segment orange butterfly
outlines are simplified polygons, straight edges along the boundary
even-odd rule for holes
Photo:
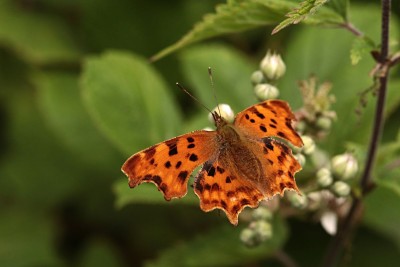
[[[301,170],[301,166],[293,156],[291,150],[283,143],[270,137],[276,137],[284,139],[299,147],[303,145],[302,140],[292,127],[292,122],[295,118],[287,102],[279,100],[270,100],[252,106],[237,114],[233,123],[226,122],[217,112],[212,113],[216,126],[216,131],[207,131],[203,130],[191,132],[160,143],[135,154],[124,163],[121,170],[129,177],[129,186],[132,188],[144,182],[154,183],[163,194],[165,199],[180,198],[186,195],[188,179],[195,168],[203,164],[194,181],[194,191],[200,199],[200,206],[202,210],[207,212],[216,209],[223,210],[232,224],[237,225],[239,213],[247,206],[256,208],[261,200],[268,199],[277,194],[283,195],[284,189],[291,189],[299,192],[294,177],[295,173]]]

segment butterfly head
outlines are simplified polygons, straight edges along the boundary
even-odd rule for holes
[[[217,128],[222,126],[228,123],[218,112],[219,111],[213,111],[211,114],[215,125]]]
[[[210,122],[213,122],[217,128],[233,122],[235,117],[235,113],[234,112],[230,106],[226,104],[219,104],[210,112],[209,117]]]

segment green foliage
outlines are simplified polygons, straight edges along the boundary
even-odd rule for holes
[[[3,0],[0,5],[0,42],[12,50],[22,58],[34,64],[51,64],[57,62],[71,63],[79,59],[81,53],[65,22],[53,15],[42,15],[36,14],[27,10],[23,10],[22,6],[17,6],[9,0]]]
[[[336,100],[333,107],[337,114],[338,120],[334,123],[329,137],[325,142],[324,147],[334,155],[344,151],[343,140],[364,144],[369,141],[371,122],[375,108],[373,96],[368,95],[367,106],[363,108],[361,115],[356,115],[356,109],[360,108],[360,93],[372,85],[371,78],[367,75],[375,65],[370,57],[359,62],[356,66],[352,65],[348,55],[354,38],[345,31],[337,29],[303,28],[296,32],[289,45],[284,59],[288,69],[287,73],[279,84],[281,91],[281,98],[286,99],[295,107],[300,107],[302,103],[300,92],[296,85],[297,81],[307,79],[310,74],[316,75],[321,83],[327,81],[333,83],[332,92],[335,96]],[[379,36],[379,26],[376,22],[380,18],[379,10],[372,6],[359,6],[356,13],[351,16],[359,28],[366,32],[368,36]],[[399,79],[392,79],[389,84],[387,110],[387,117],[400,103],[400,95],[396,92],[399,85]],[[393,35],[398,35],[398,23],[392,23]],[[354,129],[357,129],[357,134],[354,134]]]
[[[386,237],[391,240],[396,244],[399,251],[400,251],[400,231],[398,225],[400,218],[400,213],[399,209],[393,208],[397,206],[400,200],[399,194],[391,189],[386,187],[379,187],[373,192],[365,200],[365,208],[364,223],[372,229],[382,234]],[[398,176],[398,170],[397,173]]]
[[[277,26],[276,26],[272,32],[273,35],[291,24],[297,24],[302,21],[306,19],[308,16],[312,15],[319,9],[328,1],[326,0],[308,0],[301,2],[298,7],[291,11],[285,16],[289,17],[283,21]]]
[[[205,110],[177,89],[174,83],[178,81],[210,109],[217,105],[207,72],[211,66],[217,102],[228,103],[236,113],[256,102],[250,79],[268,48],[279,48],[286,65],[286,75],[276,84],[281,98],[289,102],[294,110],[303,106],[297,82],[314,74],[320,83],[328,81],[337,100],[331,108],[338,114],[328,137],[316,145],[327,162],[331,156],[347,151],[354,152],[362,170],[370,135],[376,100],[372,93],[366,93],[366,106],[360,109],[360,94],[372,88],[373,82],[368,74],[375,64],[369,53],[380,46],[380,11],[378,6],[359,1],[362,5],[346,0],[317,1],[269,0],[230,0],[215,6],[215,1],[94,1],[43,0],[39,1],[3,0],[0,4],[0,175],[0,266],[212,266],[277,265],[274,259],[284,250],[303,266],[319,263],[327,242],[327,236],[318,224],[310,223],[308,213],[299,221],[286,219],[294,210],[283,198],[272,223],[272,238],[254,248],[247,248],[240,241],[240,233],[251,219],[248,207],[241,216],[238,228],[231,226],[222,211],[215,211],[205,214],[200,210],[198,198],[189,185],[187,196],[167,202],[153,184],[144,184],[131,190],[120,169],[127,157],[146,147],[186,132],[211,126]],[[398,119],[400,103],[398,69],[394,69],[389,84],[385,117],[385,130],[372,176],[377,188],[364,199],[363,225],[352,246],[349,264],[353,266],[375,266],[380,263],[392,266],[400,253],[399,213],[397,207],[400,200],[400,144]],[[300,183],[314,178],[315,171],[307,165],[296,177]],[[394,13],[391,26],[391,40],[399,40],[399,21]],[[268,33],[278,24],[285,26],[300,21],[305,22],[272,36]],[[216,39],[211,44],[187,45],[226,35],[223,43]],[[345,28],[350,24],[364,34],[356,38]],[[152,64],[145,58],[160,50],[152,60],[169,57]],[[390,46],[392,50],[398,49],[398,44]],[[306,239],[312,246],[303,246]],[[195,26],[181,37],[196,22]]]
[[[99,57],[90,57],[86,60],[82,76],[82,87],[86,106],[99,127],[109,139],[117,145],[120,150],[128,155],[133,151],[148,146],[157,141],[175,136],[180,122],[176,105],[167,92],[164,82],[150,65],[144,59],[128,53],[120,52],[109,52]]]
[[[23,211],[19,210],[14,210],[16,211],[2,209],[0,213],[2,219],[0,223],[1,244],[0,257],[0,264],[3,266],[41,266],[45,265],[52,266],[60,266],[60,260],[56,257],[52,243],[54,232],[52,224],[42,214],[33,212],[28,210]]]
[[[354,39],[350,53],[350,57],[352,65],[356,65],[363,57],[367,56],[370,51],[371,51],[375,48],[374,45],[371,41],[364,37],[361,37]]]
[[[152,60],[157,60],[183,47],[196,42],[223,34],[239,32],[266,25],[272,25],[279,22],[282,16],[288,12],[296,6],[292,1],[282,0],[251,0],[249,1],[230,1],[226,4],[217,6],[215,13],[211,14],[205,15],[202,22],[197,23],[194,28],[174,44],[162,50],[152,57]],[[316,16],[308,21],[312,24],[321,24],[334,25],[342,22],[342,18],[332,10],[325,9]],[[282,25],[280,28],[276,28],[273,33],[275,33],[283,27]]]
[[[287,237],[287,231],[286,226],[283,220],[276,218],[273,223],[273,237],[259,247],[251,249],[238,242],[241,227],[237,228],[227,225],[221,227],[217,227],[207,234],[202,234],[190,241],[184,244],[175,246],[166,250],[159,256],[157,260],[148,262],[145,266],[148,267],[191,266],[229,266],[240,265],[251,262],[270,257],[274,252],[282,246]]]

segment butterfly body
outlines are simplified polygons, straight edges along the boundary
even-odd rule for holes
[[[233,123],[226,122],[217,112],[213,114],[216,125],[216,131],[197,131],[173,138],[135,154],[127,160],[121,169],[129,178],[129,187],[134,187],[143,182],[152,182],[162,191],[166,200],[183,197],[187,191],[187,183],[190,175],[197,166],[203,165],[194,181],[194,191],[200,199],[200,206],[203,211],[210,211],[217,208],[224,210],[232,224],[237,224],[240,211],[247,206],[256,207],[261,200],[270,198],[276,194],[283,194],[285,189],[291,189],[299,192],[293,175],[302,168],[295,159],[287,146],[271,137],[278,137],[286,140],[297,146],[303,145],[301,139],[291,126],[291,121],[295,118],[287,103],[279,100],[269,100],[248,108],[237,115]]]

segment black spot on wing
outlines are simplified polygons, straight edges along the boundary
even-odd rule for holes
[[[182,184],[183,183],[185,182],[188,175],[188,171],[181,171],[178,175],[179,180]]]
[[[182,162],[180,161],[179,160],[175,166],[176,170],[177,169],[181,166]]]
[[[266,129],[265,125],[261,124],[259,127],[262,132],[267,132],[267,127]]]
[[[218,166],[217,167],[217,171],[221,174],[223,174],[225,171],[222,167]]]
[[[286,134],[280,131],[277,133],[278,136],[283,138],[287,139],[287,138]]]
[[[263,140],[263,141],[265,145],[266,148],[272,151],[274,150],[274,145],[273,147],[272,140],[270,138],[266,138],[264,139]]]
[[[198,160],[198,156],[197,155],[193,153],[193,154],[190,155],[189,160],[194,162]]]
[[[151,147],[149,148],[144,152],[145,154],[144,158],[145,160],[149,160],[149,159],[153,158],[154,155],[156,151],[155,147]]]
[[[178,154],[177,144],[177,140],[170,140],[166,142],[166,144],[168,147],[169,149],[169,153],[168,151],[169,156],[172,156]]]

